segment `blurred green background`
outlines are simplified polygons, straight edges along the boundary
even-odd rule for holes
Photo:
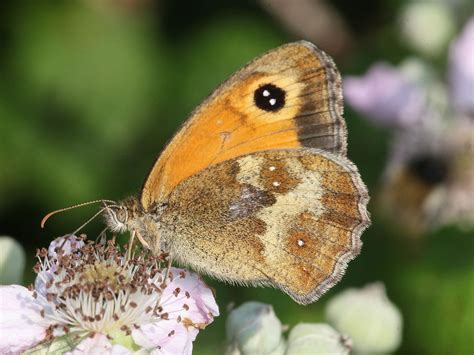
[[[24,1],[2,0],[0,7],[0,234],[12,236],[21,242],[32,257],[37,247],[46,246],[52,238],[72,231],[95,211],[94,207],[79,209],[55,217],[48,222],[45,231],[39,228],[40,219],[50,210],[98,198],[118,199],[138,193],[150,167],[166,142],[192,109],[219,83],[254,56],[283,43],[304,38],[314,41],[333,56],[343,75],[364,73],[374,61],[383,60],[395,63],[414,52],[400,39],[396,14],[406,1],[332,1],[331,10],[343,23],[342,28],[325,27],[313,36],[292,28],[276,17],[262,2],[246,1],[109,1]],[[474,272],[472,231],[464,231],[452,226],[415,240],[404,237],[402,228],[379,217],[371,204],[374,224],[363,236],[364,245],[361,255],[351,263],[342,282],[316,303],[304,308],[277,290],[233,287],[209,280],[216,292],[222,315],[207,329],[200,333],[195,344],[195,354],[220,353],[224,347],[226,310],[231,303],[237,304],[251,300],[271,303],[282,322],[292,326],[300,321],[312,322],[323,321],[323,305],[332,295],[345,288],[379,280],[385,283],[389,298],[400,308],[404,318],[403,342],[399,354],[466,354],[474,351]],[[389,147],[389,131],[374,127],[347,107],[345,115],[349,131],[349,156],[359,167],[372,195],[376,194],[378,182],[385,166]],[[104,226],[99,219],[84,230],[90,236],[96,235]],[[445,55],[433,59],[441,72],[445,69]],[[25,282],[32,282],[34,275],[28,268]],[[328,21],[335,26],[340,22]]]

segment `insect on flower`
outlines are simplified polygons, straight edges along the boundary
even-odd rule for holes
[[[34,287],[30,289],[16,285],[0,287],[1,308],[0,329],[2,336],[0,342],[0,353],[53,348],[68,351],[75,349],[84,353],[96,351],[131,353],[139,349],[161,353],[192,353],[192,343],[200,330],[213,321],[213,317],[220,313],[211,291],[196,274],[182,269],[173,268],[169,270],[161,267],[163,257],[159,256],[149,256],[142,253],[129,257],[112,241],[95,243],[72,235],[54,240],[48,250],[43,249],[38,252],[39,261],[35,268],[37,275]]]

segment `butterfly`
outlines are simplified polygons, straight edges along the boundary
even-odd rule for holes
[[[266,53],[248,63],[220,86],[194,111],[155,162],[144,184],[140,197],[127,199],[106,209],[106,220],[110,229],[117,232],[129,231],[155,254],[166,252],[174,260],[199,272],[229,283],[250,286],[271,286],[282,290],[301,305],[315,301],[341,278],[349,261],[359,254],[361,246],[360,236],[370,223],[367,207],[368,193],[355,165],[346,158],[347,134],[345,122],[342,116],[343,106],[340,74],[331,58],[310,42],[301,41],[287,44]]]

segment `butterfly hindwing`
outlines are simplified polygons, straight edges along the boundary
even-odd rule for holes
[[[349,260],[357,255],[361,246],[360,235],[370,222],[366,208],[368,198],[366,189],[358,174],[356,167],[345,158],[321,150],[301,148],[262,151],[230,159],[207,168],[181,182],[170,194],[167,207],[161,218],[161,242],[166,244],[174,257],[182,263],[190,265],[199,271],[229,282],[250,285],[270,285],[282,289],[298,302],[304,304],[312,302],[339,280]]]

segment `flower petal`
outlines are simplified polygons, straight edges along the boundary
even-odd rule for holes
[[[193,342],[198,334],[199,330],[193,327],[187,328],[174,320],[163,320],[153,324],[148,324],[132,331],[132,336],[136,344],[137,344],[147,349],[152,350],[152,354],[192,354]]]
[[[190,321],[199,327],[207,325],[213,321],[213,317],[219,315],[219,310],[212,291],[201,279],[196,273],[187,270],[175,268],[171,268],[170,275],[172,275],[172,281],[168,284],[161,297],[160,304],[164,312],[168,313],[170,319],[176,319],[179,317]]]
[[[66,235],[66,236],[55,238],[50,244],[48,248],[48,257],[49,263],[43,270],[39,272],[35,280],[35,289],[40,295],[46,296],[46,284],[53,281],[54,277],[53,273],[56,271],[57,257],[57,252],[60,248],[64,254],[64,255],[68,255],[75,250],[80,249],[84,244],[83,240],[78,238],[73,235]]]
[[[108,340],[106,335],[97,333],[92,337],[88,337],[81,342],[72,352],[67,353],[67,355],[76,355],[97,354],[120,355],[124,355],[133,354],[130,350],[120,345],[114,345]]]
[[[450,64],[449,75],[450,82],[452,89],[452,98],[457,108],[464,113],[474,114],[474,18],[471,18],[466,24],[462,33],[450,47],[449,60]]]
[[[375,64],[364,76],[358,77],[350,76],[344,79],[344,93],[350,105],[376,123],[385,126],[403,126],[410,125],[421,118],[423,112],[425,107],[425,96],[424,91],[398,69],[387,64],[383,63]]]
[[[66,236],[55,238],[50,244],[48,248],[48,255],[50,259],[57,259],[57,249],[60,248],[65,255],[69,254],[73,251],[81,248],[84,244],[83,240],[80,239],[73,235],[66,235]]]
[[[132,336],[136,344],[150,350],[154,349],[157,354],[162,353],[176,353],[191,354],[192,350],[192,343],[195,339],[200,329],[213,321],[213,317],[220,314],[211,289],[207,287],[197,274],[186,270],[171,267],[170,276],[167,286],[163,291],[159,304],[160,308],[161,319],[154,323],[141,325],[139,329],[132,330]]]
[[[0,353],[16,352],[20,352],[34,346],[43,340],[46,335],[46,330],[49,325],[40,315],[41,308],[32,295],[32,292],[26,288],[18,285],[13,285],[9,286],[0,286]]]

